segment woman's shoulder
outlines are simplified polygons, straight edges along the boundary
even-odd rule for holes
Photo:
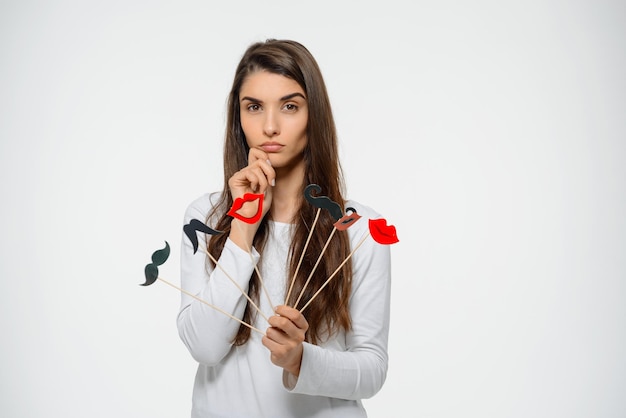
[[[193,219],[194,218],[198,219],[205,220],[213,208],[218,203],[220,196],[220,192],[207,192],[197,197],[189,203],[186,209],[185,214],[185,220]]]
[[[348,209],[351,208],[359,215],[366,218],[373,219],[381,217],[381,214],[373,208],[354,200],[348,199],[346,202],[346,210],[348,213]]]
[[[350,199],[346,201],[345,210],[347,214],[354,212],[359,216],[359,219],[347,229],[348,233],[352,240],[356,240],[360,238],[369,231],[369,219],[376,219],[381,217],[380,213],[372,207]]]

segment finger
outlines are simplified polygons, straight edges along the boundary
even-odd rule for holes
[[[268,154],[261,150],[252,148],[254,149],[250,149],[248,160],[248,166],[257,165],[263,171],[267,179],[269,184],[275,185],[275,178],[276,176],[274,168],[273,168]]]
[[[247,167],[234,174],[229,183],[230,189],[238,189],[242,195],[246,191],[240,189],[248,189],[256,192],[259,190],[264,191],[268,186],[268,181],[263,171],[258,167]]]
[[[267,335],[266,331],[266,335],[262,337],[262,343],[269,351],[273,353],[280,349],[281,349],[283,344],[276,342],[274,339]]]
[[[229,186],[231,190],[232,195],[234,199],[240,197],[245,193],[250,190],[255,190],[258,186],[258,179],[256,175],[246,168],[239,171],[234,174],[229,180]]]
[[[267,330],[274,330],[290,338],[299,338],[304,335],[304,331],[297,327],[292,321],[287,318],[278,316],[271,316],[268,321],[271,327]]]
[[[276,327],[270,327],[266,329],[265,336],[270,340],[274,342],[279,345],[286,345],[292,340],[287,333],[286,334],[283,330]]]
[[[278,331],[274,330],[275,335],[273,336],[276,338],[272,338],[272,332],[268,335],[266,334],[262,339],[262,343],[270,352],[272,356],[272,362],[276,364],[280,364],[281,360],[286,360],[290,354],[290,352],[297,346],[292,343],[281,335]]]
[[[287,318],[299,328],[306,331],[308,328],[308,323],[306,319],[299,310],[293,308],[285,305],[281,305],[276,307],[275,312],[279,316]]]
[[[266,161],[269,160],[269,155],[265,152],[262,150],[254,148],[249,149],[248,160],[248,164],[251,164],[258,160]]]
[[[287,318],[278,316],[274,316],[268,319],[271,326],[267,331],[267,335],[275,341],[279,342],[282,344],[288,344],[293,342],[302,343],[305,339],[306,333],[306,329],[300,328],[290,320]]]
[[[289,352],[304,342],[300,340],[289,339],[285,334],[278,330],[271,328],[269,328],[266,333],[262,340],[263,345],[270,350],[270,351],[274,356],[283,357],[289,354]]]
[[[302,360],[303,350],[302,344],[292,345],[294,344],[284,344],[276,343],[271,337],[266,334],[262,339],[262,344],[271,352],[270,359],[273,364],[283,368],[287,371],[297,376],[299,375]]]
[[[249,175],[255,179],[255,186],[252,190],[256,193],[264,193],[269,186],[269,182],[264,171],[256,163],[255,166],[249,166],[247,169]]]

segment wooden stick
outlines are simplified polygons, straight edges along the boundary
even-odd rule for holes
[[[316,214],[315,218],[310,230],[302,252],[291,282],[289,289],[284,302],[286,306],[293,288],[294,283],[298,273],[305,254],[314,229],[318,220],[322,208],[318,208]]]
[[[254,266],[255,270],[259,278],[260,283],[270,305],[269,305],[272,309],[276,308],[272,301],[264,283],[264,281],[258,268],[257,263],[254,262],[254,258],[250,248],[248,246],[247,251]],[[244,234],[241,225],[237,222],[235,222],[240,230],[243,236]]]
[[[221,309],[190,293],[164,279],[158,277],[157,279],[172,287],[189,296],[210,307],[227,316],[245,326],[259,333],[264,336],[266,335],[260,330],[247,323],[225,311]]]
[[[305,309],[316,297],[322,290],[331,280],[339,271],[343,266],[352,256],[360,246],[364,243],[366,239],[370,234],[368,231],[361,240],[348,256],[344,260],[330,276],[315,294],[311,298],[300,310],[301,314]]]
[[[254,302],[240,285],[232,278],[209,252],[207,248],[205,251],[214,264],[221,269],[224,273],[237,287],[240,291],[252,305],[265,320],[269,323],[268,319]]]
[[[323,255],[329,244],[334,234],[337,230],[334,226],[333,229],[330,234],[313,268],[303,287],[299,296],[293,307],[296,308],[302,297],[306,288],[314,273],[318,265],[321,260]]]

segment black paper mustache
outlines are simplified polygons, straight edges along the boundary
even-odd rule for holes
[[[191,242],[194,249],[194,255],[197,251],[198,247],[198,240],[196,230],[210,235],[217,235],[222,233],[224,231],[218,231],[211,228],[202,222],[196,219],[192,219],[188,224],[184,225],[183,230],[186,235]]]
[[[152,255],[152,262],[145,266],[145,276],[146,280],[145,283],[141,284],[143,286],[148,286],[152,284],[157,280],[158,276],[158,267],[166,262],[169,257],[170,253],[170,247],[167,241],[165,241],[166,246],[162,249],[155,251]]]
[[[308,202],[315,207],[325,209],[331,214],[335,221],[337,221],[343,217],[343,214],[341,208],[338,203],[335,202],[326,196],[314,196],[310,193],[315,189],[316,193],[321,193],[321,187],[316,184],[310,184],[305,188],[304,193],[305,197]]]
[[[320,209],[326,209],[339,225],[343,225],[343,229],[347,228],[349,224],[350,224],[359,218],[354,217],[344,216],[341,209],[340,205],[326,196],[313,196],[312,193],[313,189],[317,193],[321,193],[321,187],[316,184],[309,184],[304,191],[304,195],[307,201],[313,206]],[[352,214],[356,214],[357,210],[351,207],[347,207],[345,212],[352,212]]]

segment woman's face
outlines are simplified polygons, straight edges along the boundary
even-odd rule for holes
[[[239,96],[240,116],[241,125],[249,147],[260,149],[267,153],[274,168],[290,167],[303,163],[302,155],[307,143],[306,131],[308,120],[308,112],[307,101],[304,91],[297,82],[284,76],[264,71],[260,71],[251,74],[246,78],[241,87]]]

